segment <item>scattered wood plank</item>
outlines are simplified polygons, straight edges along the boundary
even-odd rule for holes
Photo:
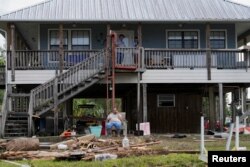
[[[64,144],[68,146],[68,148],[72,148],[73,145],[79,143],[81,144],[88,143],[94,139],[95,139],[95,136],[93,134],[89,134],[89,135],[82,136],[74,139],[72,139],[65,141],[50,145],[50,149],[53,150],[58,149],[58,145],[60,144]]]

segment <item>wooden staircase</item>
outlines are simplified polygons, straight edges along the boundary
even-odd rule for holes
[[[71,98],[99,81],[106,76],[105,69],[107,66],[106,62],[108,62],[106,59],[109,51],[103,50],[99,52],[70,68],[65,72],[53,78],[47,82],[38,86],[31,90],[30,94],[22,94],[20,97],[20,94],[16,94],[12,97],[9,97],[11,104],[11,110],[8,111],[8,103],[5,99],[5,106],[4,112],[2,118],[2,126],[1,132],[5,134],[2,135],[7,138],[12,137],[31,136],[32,134],[33,123],[32,119],[34,115],[39,116],[56,107],[60,104]]]
[[[39,116],[56,107],[60,104],[71,98],[101,80],[105,76],[106,60],[107,55],[109,51],[103,50],[99,52],[81,62],[70,68],[65,72],[57,76],[45,83],[31,90],[28,114],[29,115],[28,120],[28,125],[29,135],[31,135],[32,123],[32,116],[34,115]]]
[[[23,113],[10,113],[7,115],[7,119],[5,125],[5,137],[15,137],[28,136],[28,116],[27,112]]]

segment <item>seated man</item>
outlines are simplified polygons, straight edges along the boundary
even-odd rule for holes
[[[113,112],[110,113],[107,118],[107,122],[106,126],[108,135],[110,136],[112,133],[112,127],[114,126],[117,132],[118,137],[120,134],[121,127],[122,117],[118,112],[118,111],[115,107],[113,111]]]

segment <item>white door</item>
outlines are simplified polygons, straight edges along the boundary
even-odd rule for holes
[[[131,48],[129,47],[134,47],[134,33],[133,31],[123,30],[118,30],[117,32],[116,30],[117,36],[118,39],[120,37],[118,36],[122,34],[124,35],[124,39],[123,40],[125,44],[125,47]],[[130,65],[134,63],[133,59],[133,55],[131,51],[129,50],[131,49],[126,49],[124,50],[123,51],[124,57],[121,63],[121,64],[126,65]]]
[[[125,36],[124,39],[123,38],[126,47],[134,47],[134,32],[133,31],[123,30],[118,30],[117,32],[116,30],[117,36],[118,38],[119,36],[119,35],[123,34]]]

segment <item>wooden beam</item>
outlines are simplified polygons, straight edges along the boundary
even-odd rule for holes
[[[108,114],[110,110],[109,95],[109,83],[110,67],[109,63],[110,61],[110,57],[111,57],[109,52],[107,51],[106,53],[106,72],[105,70],[106,74],[106,107],[105,116],[104,114],[105,118]],[[107,50],[111,47],[111,40],[110,31],[111,29],[110,24],[107,24],[106,29],[107,29],[106,32],[106,50]]]
[[[63,24],[60,24],[59,27],[59,67],[60,75],[63,71],[64,65],[64,59],[63,48],[64,50],[63,46],[64,44],[63,29]]]
[[[219,83],[219,106],[220,120],[220,130],[222,133],[224,125],[223,119],[224,121],[224,107],[223,103],[224,105],[223,97],[224,99],[223,94],[223,84],[221,83]]]
[[[58,91],[57,93],[58,89],[58,81],[57,76],[54,83],[53,91],[54,105],[54,135],[58,135],[58,116],[59,114],[58,115],[59,110],[58,105]]]
[[[147,122],[148,120],[147,104],[147,84],[145,83],[142,84],[143,92],[143,122]]]
[[[7,25],[7,50],[11,50],[11,25],[9,22]]]
[[[16,37],[15,30],[15,25],[13,24],[12,23],[10,27],[11,29],[11,48],[10,46],[11,52],[11,80],[14,81],[15,81],[15,60],[16,56],[15,47],[15,35]]]
[[[242,108],[241,106],[242,113],[243,115],[246,111],[247,113],[246,108],[246,96],[247,98],[246,88],[242,87],[241,90],[241,104]],[[247,121],[246,123],[246,119],[244,119],[244,125],[246,125]]]
[[[209,90],[209,123],[210,127],[208,127],[212,130],[215,130],[216,117],[215,112],[215,102],[214,91],[214,87],[212,86],[210,86],[208,92]]]
[[[141,23],[139,23],[137,28],[138,42],[138,47],[141,47],[142,45],[142,28]]]
[[[206,46],[207,52],[206,50],[207,64],[207,79],[210,80],[211,80],[211,52],[210,48],[211,50],[210,39],[210,24],[206,24]]]
[[[141,95],[140,88],[141,74],[140,70],[138,70],[137,77],[137,124],[138,128],[137,126],[138,129],[136,130],[139,130],[139,126],[141,119],[140,109],[141,107]],[[142,45],[141,27],[141,24],[139,23],[137,28],[138,38],[138,47],[141,47]],[[141,66],[141,57],[139,57],[138,60],[138,65],[140,69]]]

